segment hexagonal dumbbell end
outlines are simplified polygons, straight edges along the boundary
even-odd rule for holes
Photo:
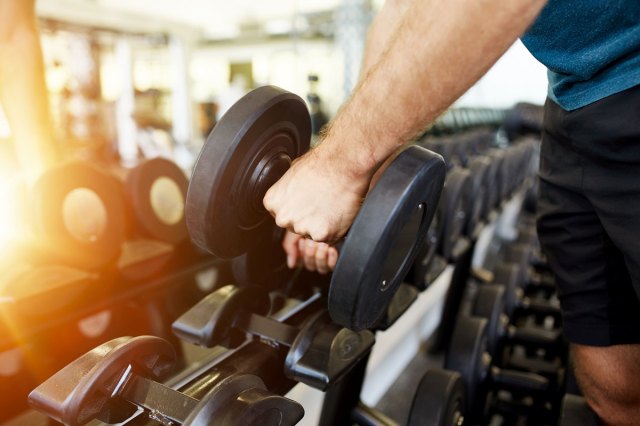
[[[295,380],[324,391],[329,385],[334,383],[354,367],[370,350],[375,342],[374,334],[367,330],[356,332],[339,326],[333,323],[327,311],[322,311],[308,320],[299,333],[291,346],[285,362],[285,374]]]
[[[173,332],[184,341],[201,346],[208,347],[227,344],[232,330],[237,327],[240,320],[248,314],[266,315],[270,309],[271,303],[268,292],[260,287],[245,287],[241,288],[234,285],[227,285],[210,294],[190,309],[172,324]]]
[[[35,389],[29,396],[29,402],[34,408],[67,425],[83,425],[94,419],[112,422],[125,420],[136,408],[132,405],[113,397],[133,370],[137,376],[159,380],[166,376],[174,367],[176,360],[176,354],[170,343],[161,338],[148,336],[123,337],[112,340],[94,349],[72,362]],[[123,412],[118,411],[126,406]]]
[[[254,375],[243,374],[230,376],[223,379],[218,383],[205,395],[189,417],[184,421],[183,426],[229,426],[244,425],[279,426],[292,426],[298,423],[304,415],[304,409],[299,403],[284,397],[269,392],[260,378]]]

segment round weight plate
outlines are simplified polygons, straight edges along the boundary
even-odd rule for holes
[[[123,337],[112,340],[98,347],[72,362],[38,387],[29,396],[29,404],[65,425],[83,425],[98,416],[109,417],[108,413],[111,395],[125,371],[131,366],[137,375],[155,380],[164,379],[173,368],[176,361],[176,354],[170,343],[160,338],[151,336],[141,336],[137,337]]]
[[[435,369],[427,371],[421,380],[414,396],[409,415],[407,426],[457,426],[462,424],[464,417],[464,385],[459,373],[451,371]]]
[[[287,285],[295,274],[296,270],[288,268],[286,254],[281,246],[285,230],[274,226],[272,235],[260,241],[258,245],[249,251],[235,258],[231,261],[232,271],[234,277],[239,285],[244,287],[249,286],[260,286],[272,289],[277,289],[284,290]]]
[[[254,375],[244,374],[231,376],[222,379],[205,395],[185,421],[182,426],[221,425],[241,425],[254,426],[263,425],[267,426],[290,425],[296,424],[304,415],[304,410],[300,404],[286,398],[269,393],[262,380]]]
[[[448,260],[452,260],[454,249],[458,241],[462,236],[463,230],[467,221],[471,203],[469,188],[471,184],[470,171],[459,168],[455,168],[447,174],[442,200],[444,204],[444,217],[443,234],[441,250],[443,257]]]
[[[491,208],[498,208],[504,199],[503,194],[505,192],[504,188],[506,184],[504,181],[505,177],[504,170],[504,151],[496,149],[490,149],[488,154],[493,166],[493,173],[492,173],[495,191],[493,193]]]
[[[487,351],[487,320],[482,318],[459,316],[456,325],[445,360],[444,367],[448,370],[460,372],[465,387],[466,405],[465,412],[468,416],[477,402],[476,397],[479,393],[481,387],[487,376],[490,363],[490,357]]]
[[[373,327],[382,318],[395,292],[409,270],[422,243],[435,211],[442,188],[445,174],[445,167],[442,157],[423,148],[413,145],[402,151],[387,168],[366,198],[342,246],[335,269],[332,275],[328,298],[329,311],[333,320],[340,325],[355,330]]]
[[[33,190],[34,210],[34,220],[36,228],[45,239],[50,251],[67,264],[89,269],[99,268],[113,262],[120,253],[124,235],[124,202],[121,190],[115,179],[87,163],[74,162],[48,170],[38,180]]]
[[[499,263],[494,271],[494,276],[493,283],[504,286],[505,290],[505,309],[509,317],[512,315],[517,305],[518,301],[517,291],[520,287],[521,274],[520,274],[518,265],[507,262]]]
[[[184,242],[188,237],[184,213],[188,182],[182,170],[174,163],[168,160],[160,158],[155,158],[144,162],[133,169],[127,174],[125,186],[128,200],[136,220],[137,227],[143,234],[158,240],[174,244]]]
[[[308,150],[311,131],[309,114],[303,100],[294,94],[273,86],[264,86],[250,92],[233,105],[213,129],[201,151],[193,172],[187,195],[186,214],[187,226],[193,241],[202,248],[222,258],[232,258],[246,252],[272,233],[275,222],[263,206],[262,201],[265,193],[286,171],[293,160]]]
[[[479,287],[475,297],[475,300],[471,312],[472,315],[487,320],[488,348],[489,353],[493,356],[496,354],[500,340],[506,333],[507,319],[505,313],[505,287],[501,285],[489,284],[484,284]]]
[[[474,206],[473,210],[478,210],[477,215],[476,223],[487,219],[490,209],[489,202],[490,204],[490,168],[491,170],[490,161],[485,157],[474,157],[469,164],[469,170],[474,178],[473,187],[473,200]],[[472,230],[473,222],[470,220],[467,224],[467,231]]]
[[[427,274],[436,255],[437,250],[440,244],[440,240],[442,235],[442,208],[436,208],[432,221],[427,232],[425,241],[412,266],[405,280],[413,285],[420,291],[425,290],[428,284],[425,280]]]

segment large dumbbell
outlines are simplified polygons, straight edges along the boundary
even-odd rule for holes
[[[292,161],[309,149],[310,119],[304,101],[294,94],[272,86],[265,86],[251,92],[242,98],[229,110],[212,131],[196,163],[187,195],[186,214],[187,226],[194,242],[204,249],[222,258],[232,258],[248,252],[274,233],[275,222],[262,204],[264,194],[288,169]],[[335,322],[355,330],[373,327],[383,316],[392,297],[408,271],[420,247],[435,211],[444,180],[444,164],[441,157],[417,146],[410,146],[400,153],[389,166],[367,196],[342,245],[337,264],[331,278],[328,299],[329,311]]]
[[[550,382],[544,377],[536,374],[502,369],[492,364],[492,358],[488,351],[487,344],[488,340],[487,319],[465,316],[460,316],[457,321],[451,341],[445,359],[444,367],[448,370],[460,372],[465,388],[465,416],[474,421],[481,421],[485,415],[487,401],[493,391],[499,389],[503,390],[530,394],[537,399],[544,399],[545,393],[550,390]]]
[[[156,337],[141,336],[118,338],[99,346],[68,365],[38,387],[29,396],[29,402],[33,407],[65,425],[84,425],[94,419],[113,424],[125,421],[140,408],[165,424],[176,424],[196,426],[243,424],[295,425],[303,416],[304,412],[300,405],[286,398],[271,394],[258,377],[251,375],[232,375],[222,378],[202,399],[197,399],[166,386],[160,382],[172,370],[176,360],[173,348],[167,341]]]
[[[234,346],[234,338],[240,333],[251,336],[257,336],[272,343],[289,347],[288,353],[285,363],[285,374],[292,379],[323,390],[343,376],[361,359],[368,354],[375,341],[373,333],[367,330],[356,332],[333,324],[325,311],[321,310],[300,327],[277,321],[266,316],[272,308],[268,292],[262,287],[240,287],[228,285],[213,292],[179,318],[173,324],[174,333],[186,342],[206,347],[220,346]]]

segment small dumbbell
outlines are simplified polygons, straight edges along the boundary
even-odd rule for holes
[[[462,379],[459,373],[440,369],[432,369],[427,371],[421,380],[414,396],[406,426],[441,425],[452,425],[461,426],[464,422],[464,388]]]
[[[495,268],[493,282],[496,284],[504,285],[506,290],[506,311],[510,318],[518,310],[524,313],[529,313],[540,317],[551,316],[558,324],[561,320],[561,313],[559,303],[553,300],[546,300],[537,298],[525,297],[523,289],[523,277],[519,265],[512,263],[501,263]]]
[[[540,348],[552,353],[559,353],[563,347],[562,331],[558,329],[548,330],[542,327],[529,325],[521,326],[510,325],[505,304],[506,289],[503,285],[491,284],[482,284],[478,289],[471,310],[473,316],[487,319],[488,352],[496,358],[500,347],[507,345],[521,345],[528,348]]]
[[[444,367],[448,370],[456,371],[461,374],[465,387],[465,398],[467,402],[465,406],[466,417],[473,418],[482,418],[485,414],[485,403],[488,393],[495,389],[527,393],[543,398],[546,392],[550,390],[550,383],[546,378],[536,374],[504,369],[492,365],[492,358],[487,349],[487,320],[482,318],[463,316],[459,316],[445,360]]]
[[[94,419],[113,424],[125,421],[140,408],[164,424],[178,424],[196,426],[231,424],[227,419],[244,419],[241,424],[295,425],[303,416],[304,412],[300,405],[286,398],[268,393],[260,378],[250,375],[234,375],[223,378],[200,400],[194,398],[158,382],[173,370],[176,360],[174,349],[166,340],[150,336],[118,338],[103,344],[72,362],[34,390],[29,396],[29,402],[33,407],[65,425],[83,425]]]
[[[266,316],[270,310],[271,303],[268,292],[263,287],[247,287],[241,288],[228,284],[212,293],[184,314],[173,323],[174,333],[183,340],[196,345],[207,347],[232,345],[232,338],[235,331],[258,337],[269,342],[290,347],[285,362],[285,374],[290,378],[316,388],[323,390],[344,375],[363,357],[367,355],[375,341],[373,333],[367,330],[357,332],[335,325],[325,310],[320,310],[299,327],[277,321]]]

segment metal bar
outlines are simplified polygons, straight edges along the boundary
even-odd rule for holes
[[[124,399],[148,411],[150,417],[164,424],[171,424],[166,421],[183,423],[199,402],[198,400],[168,387],[160,383],[138,376],[133,376],[125,386],[121,394]]]

